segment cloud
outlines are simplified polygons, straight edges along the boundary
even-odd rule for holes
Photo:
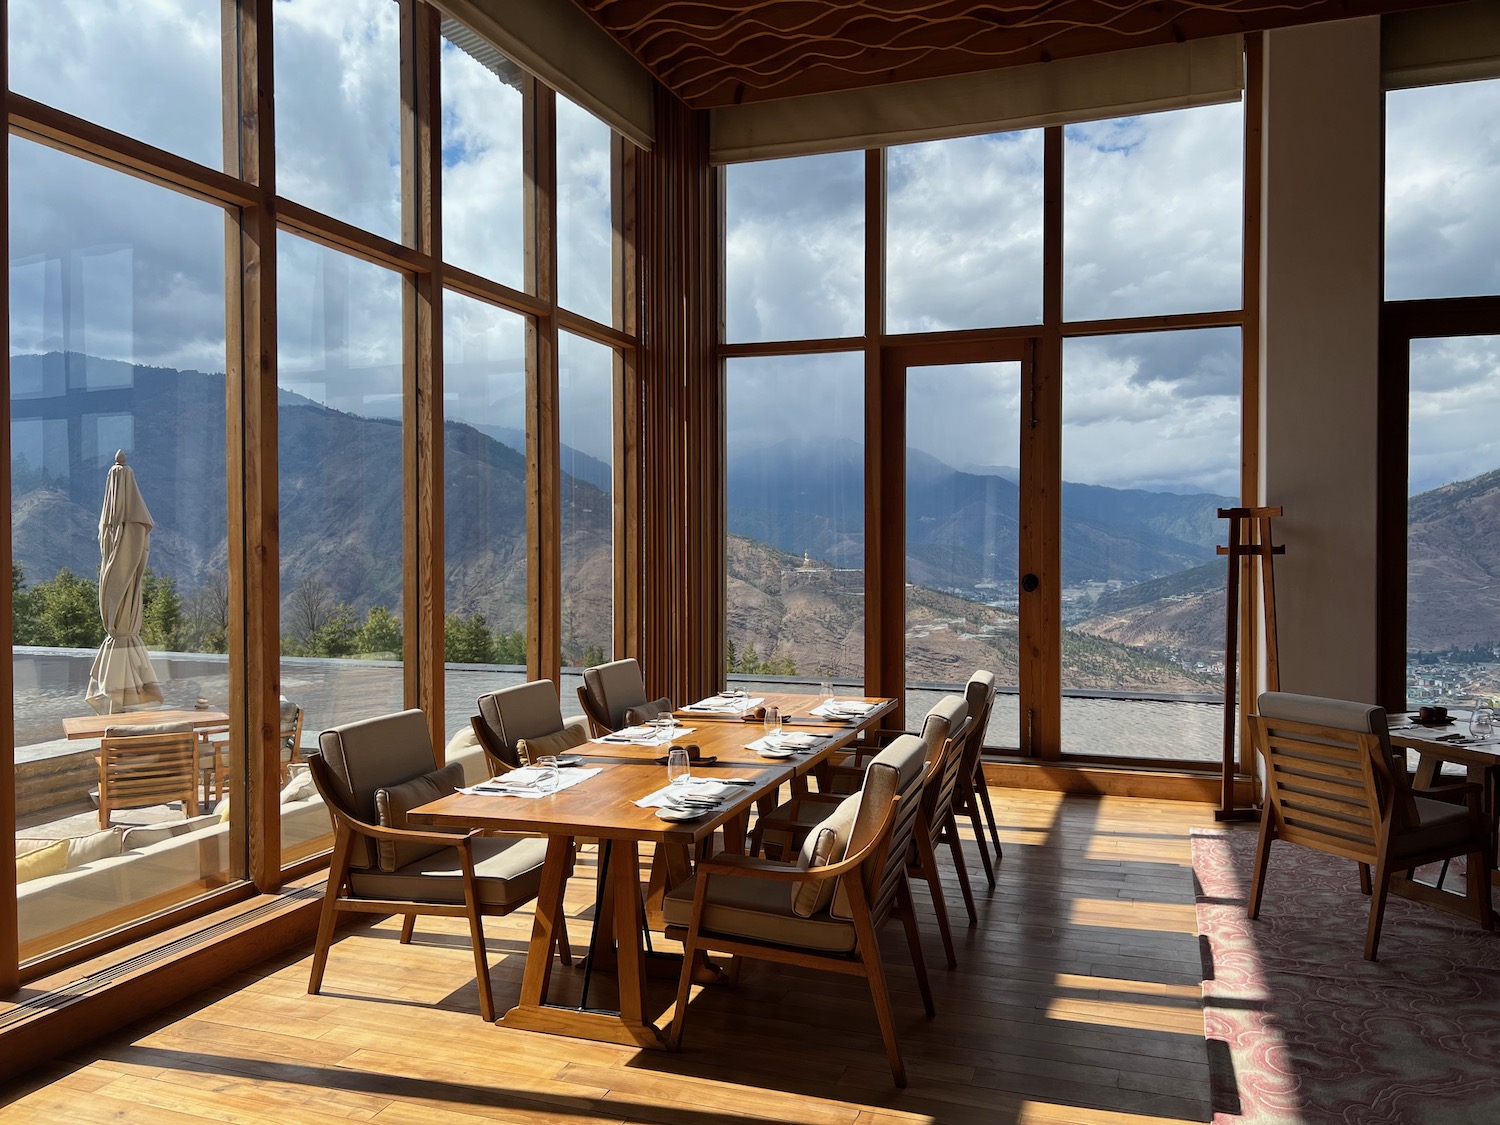
[[[1500,433],[1495,424],[1500,415],[1500,335],[1414,340],[1411,345],[1410,364],[1408,491],[1412,495],[1453,481],[1467,479],[1500,466]]]

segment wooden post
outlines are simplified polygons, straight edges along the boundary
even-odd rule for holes
[[[1237,761],[1235,757],[1237,677],[1239,649],[1239,619],[1242,594],[1247,595],[1253,590],[1254,559],[1259,557],[1264,630],[1265,689],[1279,690],[1279,668],[1276,629],[1273,558],[1286,550],[1273,542],[1270,519],[1283,515],[1281,506],[1257,508],[1222,508],[1217,511],[1219,518],[1229,520],[1228,545],[1217,547],[1217,553],[1228,558],[1226,597],[1226,626],[1221,804],[1214,816],[1221,821],[1253,819],[1254,808],[1236,806],[1234,788]]]

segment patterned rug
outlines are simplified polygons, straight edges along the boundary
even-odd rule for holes
[[[1388,900],[1377,963],[1362,959],[1369,900],[1360,893],[1354,864],[1285,843],[1274,843],[1259,921],[1249,922],[1245,913],[1256,841],[1254,829],[1195,831],[1192,842],[1200,942],[1204,964],[1204,1010],[1217,1125],[1339,1122],[1351,1125],[1494,1125],[1500,1121],[1500,931],[1484,933],[1475,922],[1393,896]]]

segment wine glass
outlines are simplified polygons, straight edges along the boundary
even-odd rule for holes
[[[689,753],[685,747],[672,746],[669,750],[667,756],[667,767],[669,783],[674,786],[684,785],[691,780],[691,769]]]
[[[1493,734],[1494,721],[1493,710],[1488,699],[1476,699],[1471,715],[1468,728],[1470,736],[1477,739],[1486,740],[1490,739]]]
[[[773,705],[766,705],[763,723],[764,743],[767,747],[775,749],[780,747],[782,732],[782,719],[778,708]]]
[[[826,677],[820,681],[818,688],[818,694],[820,698],[820,702],[824,705],[832,703],[834,692],[833,685],[831,679]]]

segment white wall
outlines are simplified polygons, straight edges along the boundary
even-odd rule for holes
[[[1369,17],[1270,32],[1265,36],[1264,211],[1262,254],[1262,477],[1264,502],[1286,508],[1275,530],[1287,549],[1276,565],[1279,650],[1282,690],[1374,701],[1376,685],[1375,621],[1376,431],[1382,168],[1379,18]]]

